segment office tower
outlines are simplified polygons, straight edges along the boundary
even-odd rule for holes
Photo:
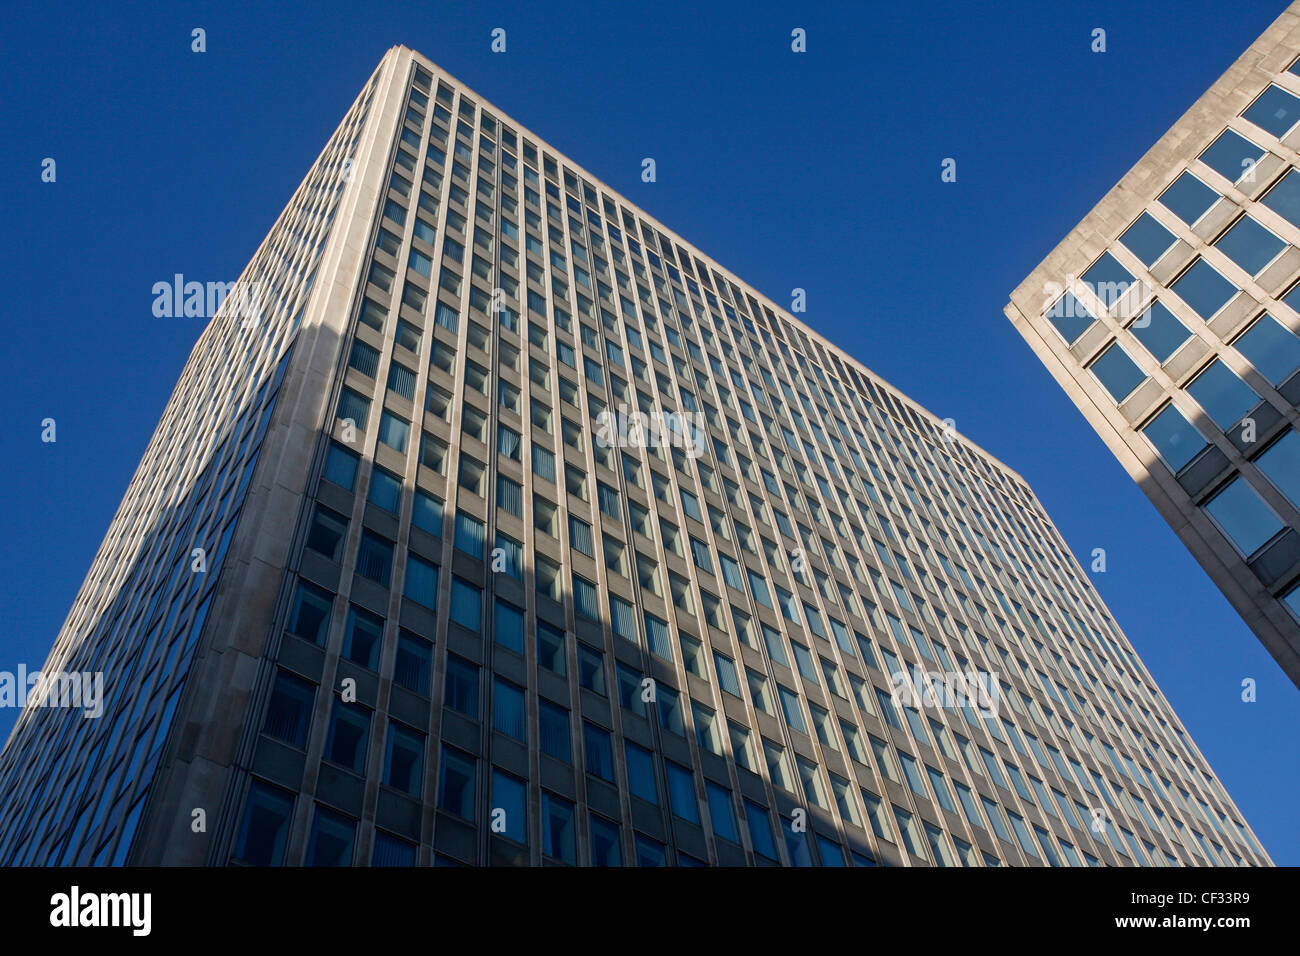
[[[1300,176],[1300,64],[1300,4],[1293,4],[1169,130],[1013,293],[1005,313],[1290,678],[1300,686],[1300,379]]]
[[[400,46],[389,52],[249,269],[267,313],[256,322],[220,313],[200,340],[52,655],[49,670],[105,671],[105,715],[97,720],[54,708],[26,713],[3,754],[0,860],[19,863],[764,865],[1267,864],[1268,859],[1022,479],[422,57]],[[216,540],[202,573],[192,552]]]

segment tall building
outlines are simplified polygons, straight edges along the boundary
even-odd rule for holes
[[[1006,315],[1290,678],[1300,686],[1300,377],[1300,132],[1300,4],[1294,2],[1118,183],[1011,295]]]
[[[1023,480],[415,52],[390,49],[241,280],[260,291],[257,320],[223,309],[202,335],[53,650],[47,672],[104,673],[103,717],[52,707],[26,709],[0,760],[0,860],[5,863],[314,864],[1268,865],[1269,860]]]

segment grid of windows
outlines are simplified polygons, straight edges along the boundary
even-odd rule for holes
[[[1248,76],[1230,70],[1071,234],[1061,249],[1078,250],[1045,262],[1018,287],[1006,312],[1029,340],[1047,345],[1042,355],[1118,457],[1151,473],[1141,486],[1166,514],[1192,514],[1175,525],[1180,535],[1265,643],[1288,675],[1300,686],[1300,618],[1287,598],[1300,584],[1300,506],[1268,473],[1264,457],[1284,433],[1300,428],[1300,162],[1292,139],[1300,93],[1294,44],[1278,22],[1238,62],[1259,65]]]

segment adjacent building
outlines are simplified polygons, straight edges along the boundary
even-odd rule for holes
[[[104,674],[104,715],[93,719],[68,707],[28,707],[0,758],[0,861],[6,864],[393,865],[1268,865],[1268,858],[1022,478],[426,59],[401,46],[386,55],[240,280],[258,293],[217,314],[199,340],[51,654],[46,671]]]
[[[1300,4],[1292,4],[1147,153],[1013,293],[1005,312],[1039,357],[1291,679],[1300,686],[1300,331],[1300,42]]]

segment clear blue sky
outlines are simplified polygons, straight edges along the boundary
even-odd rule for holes
[[[176,4],[115,14],[117,4],[9,6],[0,40],[4,148],[1,152],[5,341],[0,360],[5,426],[0,432],[0,670],[42,664],[198,333],[201,320],[153,318],[151,285],[178,272],[206,281],[236,278],[387,47],[400,42],[419,50],[778,302],[806,288],[809,324],[1027,477],[1078,556],[1104,546],[1110,566],[1094,583],[1275,861],[1300,865],[1295,793],[1300,789],[1300,697],[1002,315],[1009,292],[1284,8],[1282,0],[1231,4],[1179,0],[831,5],[820,11],[804,3],[386,3],[325,3]],[[1258,680],[1258,703],[1240,702],[1242,677]],[[207,53],[190,53],[191,28],[207,29]],[[489,31],[507,29],[507,53],[490,53]],[[40,443],[40,421],[56,418],[58,443]],[[808,53],[790,52],[792,28],[807,29]],[[641,158],[656,158],[658,182],[640,182]],[[1089,52],[1092,28],[1107,30],[1107,53]],[[57,183],[40,182],[42,158],[57,159]],[[957,159],[957,183],[940,183],[940,162]],[[15,711],[3,710],[0,731],[7,736]]]

